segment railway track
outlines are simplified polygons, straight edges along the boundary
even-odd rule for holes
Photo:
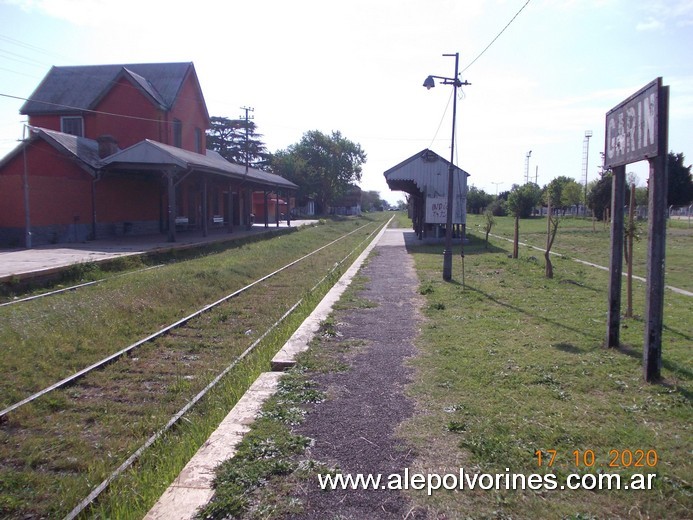
[[[0,303],[0,307],[2,307],[24,303],[42,298],[56,295],[71,291],[75,291],[81,288],[87,287],[109,281],[122,276],[127,276],[150,270],[159,268],[163,266],[163,264],[156,265],[147,267],[112,276],[78,284],[63,288],[22,298],[15,299]]]
[[[38,518],[42,516],[75,518],[167,431],[184,417],[218,383],[254,355],[255,349],[300,306],[304,299],[296,294],[309,295],[336,273],[342,264],[364,245],[381,226],[375,223],[367,223],[281,266],[141,339],[7,407],[0,412],[0,443],[5,445],[0,462],[0,481],[9,477],[26,481],[21,493],[35,491],[59,474],[59,483],[50,482],[48,497],[62,495],[62,504],[49,498],[17,512],[16,518]],[[0,483],[0,513],[3,513],[2,487]]]

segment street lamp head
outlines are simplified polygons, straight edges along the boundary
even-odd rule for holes
[[[424,82],[423,85],[425,87],[429,90],[435,86],[435,82],[433,76],[429,75]]]

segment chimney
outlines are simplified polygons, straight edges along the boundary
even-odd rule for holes
[[[98,145],[98,149],[99,157],[103,159],[115,153],[119,150],[117,141],[115,139],[112,135],[102,135],[97,138]]]

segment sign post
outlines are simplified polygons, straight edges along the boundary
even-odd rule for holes
[[[660,92],[659,100],[659,112],[661,116],[659,120],[659,137],[660,155],[649,160],[650,167],[649,176],[647,284],[646,290],[645,327],[643,354],[643,376],[646,381],[654,381],[660,378],[662,359],[662,341],[665,265],[665,249],[668,181],[667,160],[668,138],[668,116],[669,86],[664,86]]]
[[[625,168],[627,164],[648,159],[650,166],[648,220],[648,248],[645,343],[643,350],[643,372],[645,380],[652,381],[659,378],[661,365],[661,343],[664,279],[664,250],[666,230],[666,215],[668,108],[669,87],[663,85],[660,76],[606,114],[605,162],[604,167],[613,170],[610,279],[606,347],[619,347],[623,236],[623,223],[625,196]]]
[[[624,214],[623,210],[625,199],[625,166],[618,166],[613,168],[612,177],[611,224],[611,239],[610,262],[609,266],[610,278],[608,296],[609,302],[606,347],[618,347],[620,343],[620,319],[621,299],[624,231]]]

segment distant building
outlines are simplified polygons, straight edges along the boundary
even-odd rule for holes
[[[403,191],[410,195],[409,215],[413,222],[414,229],[420,238],[431,236],[442,236],[446,224],[447,209],[448,178],[450,162],[446,160],[431,150],[425,149],[384,172],[387,183],[391,190]],[[460,168],[453,165],[453,225],[465,227],[466,223],[467,181],[469,174]]]
[[[228,162],[217,153],[206,149],[205,142],[210,120],[193,63],[155,63],[145,64],[53,67],[20,110],[29,120],[25,140],[0,161],[0,245],[13,246],[79,241],[128,234],[166,233],[171,241],[175,240],[177,231],[194,229],[206,234],[210,226],[225,227],[231,232],[234,225],[249,225],[252,211],[262,211],[261,219],[270,208],[262,202],[254,207],[253,191],[282,193],[284,202],[297,186],[284,178],[262,171]]]
[[[334,215],[361,216],[361,201],[362,189],[355,185],[350,185],[346,193],[339,197],[329,209],[330,214]]]

